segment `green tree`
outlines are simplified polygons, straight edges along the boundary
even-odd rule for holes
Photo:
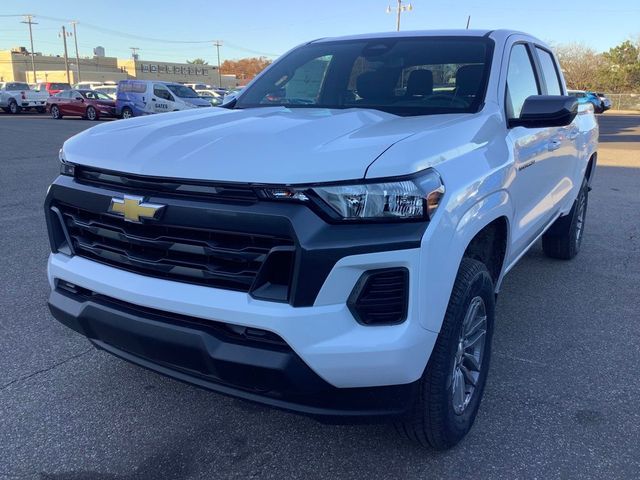
[[[640,48],[628,40],[602,54],[608,64],[608,79],[612,92],[617,93],[636,92],[640,91]]]
[[[192,60],[186,60],[187,65],[188,64],[201,65],[208,65],[208,62],[201,58],[196,58]]]

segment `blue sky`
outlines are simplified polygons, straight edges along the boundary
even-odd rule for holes
[[[141,58],[151,60],[180,61],[201,56],[211,63],[215,63],[215,49],[207,40],[220,39],[224,42],[221,53],[222,58],[238,58],[260,54],[275,56],[304,41],[320,37],[391,30],[395,29],[395,16],[385,14],[386,6],[396,0],[326,0],[318,2],[297,0],[244,0],[229,2],[206,0],[183,0],[179,2],[167,2],[159,0],[137,0],[126,2],[119,0],[82,2],[66,0],[47,1],[23,0],[2,0],[0,11],[0,50],[19,45],[29,46],[27,26],[19,23],[22,18],[9,16],[28,13],[35,15],[34,38],[35,50],[51,54],[62,54],[62,41],[57,35],[64,20],[77,19],[79,48],[82,56],[91,55],[93,46],[102,45],[109,56],[130,57],[129,47],[139,47]],[[402,29],[464,28],[469,14],[472,28],[512,28],[529,32],[549,42],[558,43],[577,42],[604,51],[627,39],[638,39],[640,35],[640,0],[616,0],[605,2],[593,0],[483,0],[414,0],[413,11],[402,15]],[[168,43],[181,41],[201,41],[205,43]]]

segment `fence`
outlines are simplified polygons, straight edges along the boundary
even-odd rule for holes
[[[640,110],[640,94],[610,94],[606,93],[605,95],[611,100],[613,110]]]

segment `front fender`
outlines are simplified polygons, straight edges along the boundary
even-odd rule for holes
[[[499,190],[481,198],[460,215],[451,216],[448,212],[437,212],[442,215],[437,223],[428,227],[421,244],[422,250],[419,283],[420,298],[419,311],[423,327],[436,333],[440,331],[458,270],[465,251],[473,238],[487,225],[501,217],[507,218],[507,236],[509,231],[509,222],[514,210],[507,190]],[[504,269],[504,264],[496,287],[496,291],[502,277]]]

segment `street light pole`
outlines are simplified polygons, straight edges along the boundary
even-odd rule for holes
[[[78,22],[77,21],[74,21],[70,22],[73,27],[73,32],[75,47],[76,60],[77,68],[77,83],[81,81],[80,66],[80,61],[78,48],[77,37],[77,33],[76,26]]]
[[[412,11],[413,7],[411,3],[404,5],[402,0],[397,0],[397,7],[395,8],[397,17],[396,18],[396,31],[400,31],[400,27],[401,13],[407,11]],[[388,6],[385,13],[390,14],[392,11],[391,6]]]
[[[218,88],[222,88],[221,74],[220,67],[221,66],[220,59],[220,47],[223,43],[219,40],[214,41],[214,46],[216,46],[217,52],[217,57],[218,75],[218,79],[219,83]]]
[[[38,23],[32,21],[33,15],[25,15],[25,20],[20,23],[28,24],[29,28],[31,55],[31,63],[33,74],[33,83],[37,82],[37,77],[34,56],[34,51],[32,31],[32,25],[36,24]]]

